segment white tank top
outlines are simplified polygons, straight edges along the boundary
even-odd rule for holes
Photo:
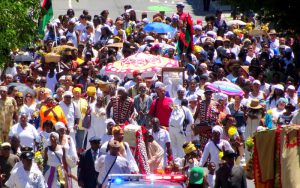
[[[57,83],[56,73],[53,74],[55,75],[51,78],[50,79],[49,74],[48,72],[46,79],[47,80],[46,87],[50,89],[52,92],[53,93],[55,93],[55,86]]]
[[[66,35],[67,40],[73,41],[72,42],[76,48],[77,46],[78,48],[77,35],[76,37],[76,33],[74,30],[72,33],[68,31]]]

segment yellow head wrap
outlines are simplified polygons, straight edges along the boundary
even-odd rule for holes
[[[23,93],[21,92],[17,92],[15,96],[18,97],[23,97]]]
[[[200,53],[203,49],[203,48],[197,45],[195,46],[194,47],[194,53]]]
[[[81,89],[82,88],[76,87],[73,89],[73,93],[77,92],[81,93]]]
[[[92,86],[89,86],[87,89],[87,94],[90,98],[91,97],[95,96],[96,92],[96,87]]]
[[[184,152],[185,154],[189,154],[194,151],[196,151],[196,148],[194,144],[190,142],[189,142],[187,146],[184,148]]]

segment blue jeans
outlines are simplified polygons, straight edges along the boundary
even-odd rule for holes
[[[85,130],[77,130],[75,137],[76,139],[76,148],[79,149],[83,148],[84,134],[85,136]]]

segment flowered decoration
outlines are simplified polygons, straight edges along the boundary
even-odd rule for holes
[[[234,126],[230,126],[228,130],[228,134],[231,138],[232,137],[237,134],[237,128]]]
[[[252,137],[248,137],[245,142],[245,146],[246,145],[248,149],[251,148],[253,148],[254,144],[253,138]]]
[[[225,152],[221,151],[219,153],[219,158],[222,159],[224,155],[224,153]]]
[[[35,151],[34,160],[37,164],[41,171],[42,169],[43,171],[43,164],[44,160],[42,154],[42,152],[41,151],[37,151],[36,153]]]

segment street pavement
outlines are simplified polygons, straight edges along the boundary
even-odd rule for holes
[[[151,21],[152,17],[156,12],[148,10],[148,7],[153,6],[163,6],[171,8],[172,11],[166,12],[166,16],[172,16],[172,14],[176,12],[176,3],[181,1],[179,0],[79,0],[79,3],[75,0],[53,0],[54,13],[55,17],[65,14],[68,8],[73,8],[75,11],[75,16],[78,17],[85,9],[89,11],[90,15],[100,14],[101,11],[106,9],[109,10],[109,15],[114,21],[117,16],[119,16],[124,13],[124,5],[130,4],[137,13],[137,18],[141,18],[141,13],[146,11]],[[190,3],[186,2],[185,11],[190,13],[193,19],[199,18],[203,18],[206,13],[195,7],[197,7],[195,3]],[[195,2],[198,0],[194,0]]]
[[[141,12],[147,12],[149,20],[152,20],[152,16],[157,12],[150,11],[147,7],[154,6],[163,6],[171,8],[172,11],[166,12],[166,16],[172,16],[176,11],[176,2],[184,2],[185,6],[184,11],[189,12],[195,22],[196,18],[201,18],[205,24],[204,18],[207,14],[212,15],[214,12],[214,7],[211,7],[212,11],[210,12],[204,12],[202,6],[202,0],[187,0],[189,1],[181,0],[79,0],[79,3],[75,0],[52,0],[54,13],[54,18],[56,18],[60,15],[66,14],[68,8],[72,8],[75,12],[75,16],[78,17],[81,15],[83,10],[88,10],[90,15],[94,15],[98,14],[99,15],[101,11],[106,9],[109,10],[109,16],[114,20],[119,16],[124,13],[124,5],[130,4],[136,12],[138,20],[141,16]],[[247,180],[247,188],[255,188],[253,181]],[[77,175],[77,168],[72,168],[72,174]],[[229,16],[229,12],[224,12],[224,16],[227,17]],[[77,182],[74,182],[75,187],[78,187]],[[217,6],[218,9],[221,6]]]

